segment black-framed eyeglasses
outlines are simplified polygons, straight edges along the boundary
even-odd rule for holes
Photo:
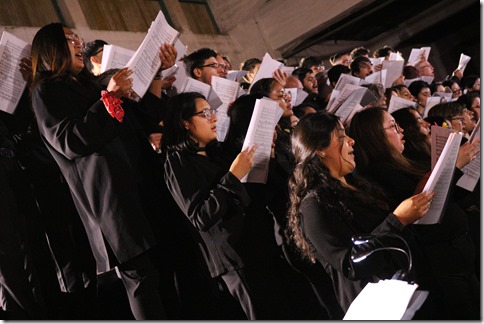
[[[401,133],[401,129],[398,123],[395,122],[395,123],[388,127],[383,128],[386,130],[387,129],[392,129],[393,127],[394,132],[397,134]]]
[[[463,116],[459,117],[455,117],[451,118],[451,121],[459,121],[463,123],[465,120]]]
[[[205,118],[209,121],[211,120],[212,116],[216,116],[218,112],[217,109],[213,108],[206,108],[201,111],[197,112],[192,115],[192,117],[195,116],[199,115],[201,116],[203,114]]]
[[[455,94],[460,92],[463,90],[460,88],[458,89],[452,90],[451,88],[451,90],[453,94]]]
[[[77,34],[71,34],[67,36],[66,35],[66,40],[71,44],[74,46],[79,45],[81,45],[81,47],[84,47],[85,45],[84,39],[79,37]]]
[[[91,56],[95,56],[101,52],[103,51],[103,47],[101,47],[101,48],[96,51],[96,52],[91,55]]]
[[[208,67],[216,69],[221,69],[226,70],[228,69],[226,65],[224,64],[214,63],[209,64],[200,66],[199,67],[199,68]]]

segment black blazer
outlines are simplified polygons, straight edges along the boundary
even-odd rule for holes
[[[172,196],[184,214],[198,231],[204,242],[204,246],[200,246],[212,277],[216,277],[237,269],[241,269],[244,265],[244,257],[246,253],[247,236],[244,235],[245,219],[244,208],[251,202],[242,183],[230,172],[224,174],[224,170],[207,157],[192,152],[173,152],[168,154],[165,163],[165,180]]]
[[[155,238],[146,214],[153,204],[141,193],[146,184],[144,174],[151,168],[145,163],[146,150],[149,146],[144,133],[140,132],[128,99],[124,100],[125,116],[124,122],[120,123],[109,115],[100,99],[100,90],[74,81],[49,80],[35,88],[32,95],[32,102],[40,133],[47,147],[59,166],[62,173],[68,183],[75,203],[87,232],[93,252],[98,265],[98,271],[104,271],[111,268],[103,239],[103,235],[120,263],[131,259],[155,245]]]

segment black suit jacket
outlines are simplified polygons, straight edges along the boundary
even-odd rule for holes
[[[40,133],[47,147],[59,166],[68,183],[75,203],[87,232],[93,252],[98,265],[98,271],[105,271],[112,267],[109,262],[103,236],[109,244],[119,262],[124,262],[131,259],[155,245],[155,237],[145,212],[154,205],[142,193],[146,185],[144,176],[149,169],[144,158],[148,144],[144,133],[140,132],[128,100],[124,100],[125,115],[124,122],[120,123],[109,115],[100,99],[100,89],[78,82],[56,79],[49,80],[35,88],[32,95],[32,102]]]

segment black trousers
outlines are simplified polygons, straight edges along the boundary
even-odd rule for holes
[[[155,320],[166,319],[166,314],[159,291],[159,276],[158,272],[150,260],[148,253],[145,252],[130,260],[118,266],[118,273],[121,277],[123,283],[125,287],[131,310],[136,320]]]

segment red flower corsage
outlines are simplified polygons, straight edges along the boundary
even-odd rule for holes
[[[121,105],[123,101],[116,97],[112,95],[107,91],[102,89],[101,94],[101,101],[103,102],[106,109],[110,115],[111,117],[116,118],[119,122],[123,122],[124,112],[124,110]]]

